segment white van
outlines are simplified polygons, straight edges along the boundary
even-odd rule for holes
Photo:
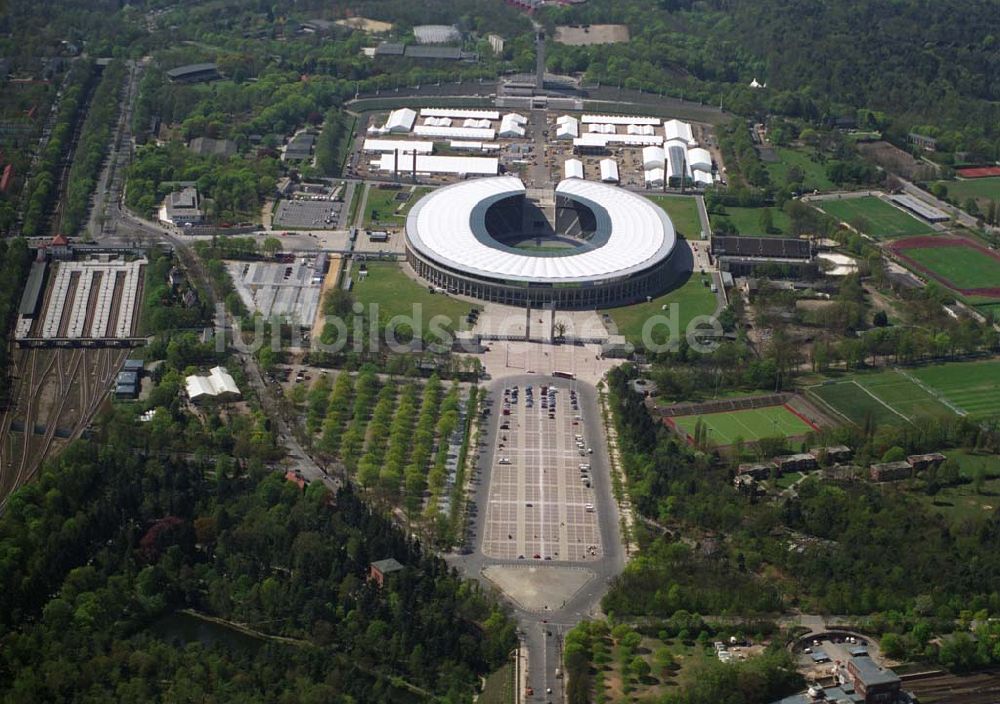
[[[585,504],[585,511],[588,512],[594,512],[594,507],[593,505],[588,503],[589,504]]]

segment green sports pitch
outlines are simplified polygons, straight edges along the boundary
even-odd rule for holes
[[[870,420],[876,424],[907,425],[921,417],[941,418],[952,417],[958,412],[974,418],[1000,416],[1000,361],[988,360],[980,362],[965,362],[941,364],[906,370],[893,370],[855,375],[832,382],[810,387],[809,391],[840,415],[860,426]]]
[[[707,438],[716,445],[723,446],[732,445],[738,438],[748,442],[770,437],[793,437],[802,436],[814,430],[812,426],[785,406],[779,405],[761,408],[674,417],[669,419],[677,430],[690,438],[694,438],[696,422],[700,419],[708,430]]]
[[[819,208],[841,221],[858,227],[867,234],[878,239],[885,239],[911,235],[927,234],[933,232],[932,228],[918,219],[874,196],[861,197],[836,200],[824,200],[816,204]]]

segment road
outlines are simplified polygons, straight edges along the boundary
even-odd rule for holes
[[[561,387],[575,388],[579,397],[584,434],[595,450],[590,457],[595,491],[595,508],[598,516],[603,557],[587,562],[556,560],[543,562],[493,559],[483,554],[482,545],[492,469],[495,464],[493,454],[500,423],[500,409],[504,386],[539,384],[554,381],[546,375],[527,374],[495,380],[487,389],[495,404],[485,432],[480,439],[480,451],[473,479],[475,505],[478,509],[470,527],[470,541],[474,548],[473,554],[447,556],[448,562],[466,576],[489,584],[482,571],[492,566],[532,567],[539,571],[552,570],[552,575],[560,568],[586,568],[594,577],[557,607],[554,603],[544,608],[530,611],[511,599],[513,614],[519,623],[522,643],[528,654],[526,676],[520,687],[530,686],[535,694],[522,700],[528,702],[563,702],[563,679],[556,677],[555,668],[561,668],[561,651],[564,634],[582,620],[597,615],[600,601],[613,577],[620,573],[626,561],[619,530],[619,511],[611,492],[610,460],[595,387],[582,381],[561,379],[553,380]],[[551,695],[545,693],[551,687]]]

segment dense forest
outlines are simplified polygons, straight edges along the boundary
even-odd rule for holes
[[[663,0],[657,4],[627,0],[623,2],[590,2],[577,6],[548,9],[542,16],[547,24],[615,22],[628,24],[632,38],[631,43],[585,47],[552,45],[549,58],[550,69],[582,72],[591,80],[702,100],[744,115],[772,112],[815,120],[832,119],[865,108],[881,114],[885,128],[900,137],[911,127],[940,138],[945,148],[965,150],[989,159],[1000,158],[1000,59],[994,30],[998,10],[994,0],[858,0],[854,2],[787,0]],[[768,85],[763,91],[748,88],[753,78]]]
[[[475,585],[460,581],[440,559],[428,555],[346,489],[334,495],[319,485],[302,489],[258,463],[238,464],[223,454],[208,465],[132,451],[145,433],[127,413],[117,413],[93,442],[78,442],[12,498],[0,523],[0,573],[5,588],[0,596],[0,701],[213,701],[254,702],[469,701],[477,676],[502,663],[514,642],[513,625]],[[249,626],[262,634],[259,649],[235,651],[224,646],[174,642],[149,629],[160,617],[184,607]],[[369,562],[392,556],[406,566],[380,590],[366,580]]]
[[[11,347],[9,343],[14,324],[17,317],[22,293],[27,276],[31,254],[24,239],[18,238],[10,240],[0,240],[0,408],[5,407],[8,401],[11,380],[9,367]]]

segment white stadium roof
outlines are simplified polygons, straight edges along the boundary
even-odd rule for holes
[[[504,176],[472,180],[440,188],[418,201],[406,219],[406,236],[410,246],[426,258],[458,271],[498,279],[539,283],[574,283],[614,279],[647,269],[669,256],[676,242],[673,225],[663,210],[644,197],[626,190],[576,178],[564,179],[556,188],[556,195],[570,198],[590,208],[595,215],[596,229],[591,242],[600,243],[579,253],[556,256],[531,255],[490,238],[486,228],[486,213],[491,205],[507,198],[525,195],[526,188],[519,178]]]
[[[433,152],[433,142],[429,141],[417,141],[382,139],[365,139],[363,146],[363,151],[368,152],[392,152],[398,149],[402,152],[415,152],[429,154]]]
[[[420,116],[425,117],[438,117],[465,118],[497,120],[501,118],[499,111],[472,109],[430,108],[421,108],[420,112]]]
[[[494,157],[442,156],[418,155],[416,157],[416,173],[442,173],[476,175],[497,175],[499,168],[499,159]],[[396,156],[395,152],[383,153],[377,163],[380,170],[388,172],[397,171],[404,174],[414,171],[413,155],[400,152],[397,166],[395,162]]]
[[[584,114],[581,121],[586,124],[593,123],[599,123],[623,125],[639,125],[646,124],[656,126],[661,125],[661,118],[651,117],[620,115],[608,115]]]

